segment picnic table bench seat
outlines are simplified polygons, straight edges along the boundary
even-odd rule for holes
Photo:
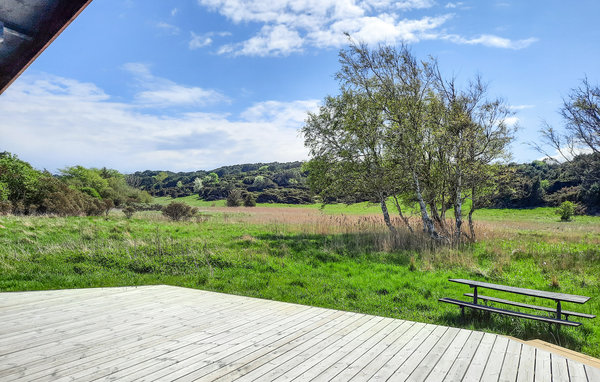
[[[509,300],[493,297],[481,295],[478,295],[478,299],[509,305],[543,311],[550,313],[556,313],[556,309],[554,308],[540,306],[517,302]],[[561,314],[565,315],[565,319],[568,319],[568,316],[572,316],[592,319],[596,317],[595,315],[591,314],[577,312],[565,310],[561,310]],[[473,293],[464,293],[464,296],[473,298],[474,297]]]
[[[438,301],[457,305],[461,308],[461,312],[464,317],[464,307],[474,309],[545,322],[552,324],[580,327],[581,323],[568,320],[569,316],[585,318],[595,318],[596,315],[565,310],[562,310],[561,302],[566,302],[583,304],[589,300],[589,297],[576,295],[508,286],[495,284],[472,280],[460,279],[448,279],[452,282],[468,285],[473,288],[473,293],[465,293],[464,295],[472,298],[472,302],[464,301],[451,298],[440,298]],[[541,298],[551,299],[557,303],[556,309],[542,306],[528,304],[495,297],[485,296],[478,294],[478,288],[484,288],[517,294]],[[487,305],[487,302],[493,302],[525,308],[553,313],[555,317],[544,316],[500,308]],[[486,304],[479,304],[478,300],[483,300]],[[561,318],[565,315],[565,319]]]

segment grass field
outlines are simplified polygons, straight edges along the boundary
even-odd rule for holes
[[[573,222],[561,223],[551,209],[519,210],[482,210],[477,212],[479,242],[459,247],[433,247],[427,239],[401,231],[398,237],[392,237],[385,229],[377,206],[366,205],[302,206],[262,205],[255,208],[226,208],[222,202],[202,202],[189,197],[180,199],[201,208],[198,217],[186,222],[170,222],[157,212],[138,213],[129,221],[116,209],[109,217],[34,217],[0,216],[0,290],[5,291],[152,284],[169,284],[420,321],[497,332],[525,339],[539,338],[600,358],[600,319],[588,320],[580,328],[562,328],[559,334],[548,330],[548,325],[526,320],[469,313],[463,323],[457,307],[439,303],[439,297],[459,298],[470,288],[447,282],[447,278],[469,278],[503,284],[592,296],[591,300],[583,306],[564,304],[563,308],[596,314],[600,313],[600,217],[576,217]],[[521,301],[552,306],[551,302],[514,297]],[[163,205],[171,200],[157,199]]]

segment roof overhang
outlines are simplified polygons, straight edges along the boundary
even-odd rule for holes
[[[0,94],[30,65],[83,10],[93,0],[0,0]]]

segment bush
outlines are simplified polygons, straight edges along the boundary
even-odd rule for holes
[[[106,199],[102,201],[104,205],[104,212],[106,216],[108,216],[111,209],[115,207],[114,201],[110,199]]]
[[[12,209],[12,203],[9,201],[0,201],[0,215],[6,215],[11,213]]]
[[[122,210],[125,215],[127,219],[130,219],[136,211],[136,208],[133,206],[129,205],[125,207]]]
[[[556,211],[556,214],[560,215],[561,221],[570,221],[575,211],[575,204],[569,201],[565,201],[560,204]]]
[[[162,208],[162,214],[166,216],[170,219],[174,221],[184,220],[190,218],[197,213],[197,209],[193,208],[188,205],[184,203],[177,202],[173,202],[168,205]]]
[[[256,200],[253,194],[248,192],[244,198],[244,206],[247,207],[255,207],[256,205]]]
[[[242,205],[242,196],[241,191],[237,189],[232,189],[229,193],[227,197],[227,201],[226,203],[228,207],[238,207]]]

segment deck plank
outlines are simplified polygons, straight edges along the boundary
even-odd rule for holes
[[[457,381],[461,381],[471,363],[474,356],[485,334],[481,332],[472,332],[467,341],[463,347],[443,380],[448,382]],[[440,380],[433,379],[429,382],[436,382]]]
[[[482,377],[483,373],[488,362],[488,360],[498,336],[489,333],[485,333],[462,380],[466,382],[473,381],[480,381]]]
[[[440,339],[428,353],[426,356],[421,359],[417,367],[412,371],[406,381],[417,382],[424,381],[436,365],[459,333],[461,331],[456,328],[449,328]]]
[[[586,365],[584,365],[585,370],[586,372],[587,378],[589,382],[593,382],[600,381],[600,369],[596,368]]]
[[[0,332],[0,381],[84,381],[103,380],[126,381],[231,381],[335,380],[340,381],[393,380],[428,381],[533,381],[570,380],[578,382],[600,380],[600,370],[498,335],[355,313],[163,285],[159,286],[0,293],[0,317],[4,318]]]
[[[551,354],[551,361],[552,377],[553,381],[568,381],[570,380],[569,376],[567,363],[565,358],[557,355]]]
[[[584,366],[583,364],[575,362],[569,359],[567,359],[567,363],[569,372],[570,380],[572,382],[588,382]]]
[[[510,340],[508,345],[502,366],[498,382],[515,382],[517,379],[518,370],[520,361],[522,347],[523,345],[519,342]]]
[[[452,342],[445,350],[443,355],[428,375],[426,376],[425,381],[438,382],[443,380],[450,370],[463,349],[468,342],[473,332],[461,329]]]
[[[498,381],[505,358],[507,354],[507,350],[510,340],[507,338],[502,336],[498,336],[491,351],[481,379],[482,382],[494,382]]]
[[[536,357],[536,348],[528,345],[523,344],[521,350],[521,354],[519,364],[519,368],[517,374],[517,382],[533,382],[534,380]]]
[[[551,353],[540,349],[536,349],[535,376],[535,382],[552,382],[552,370]]]

